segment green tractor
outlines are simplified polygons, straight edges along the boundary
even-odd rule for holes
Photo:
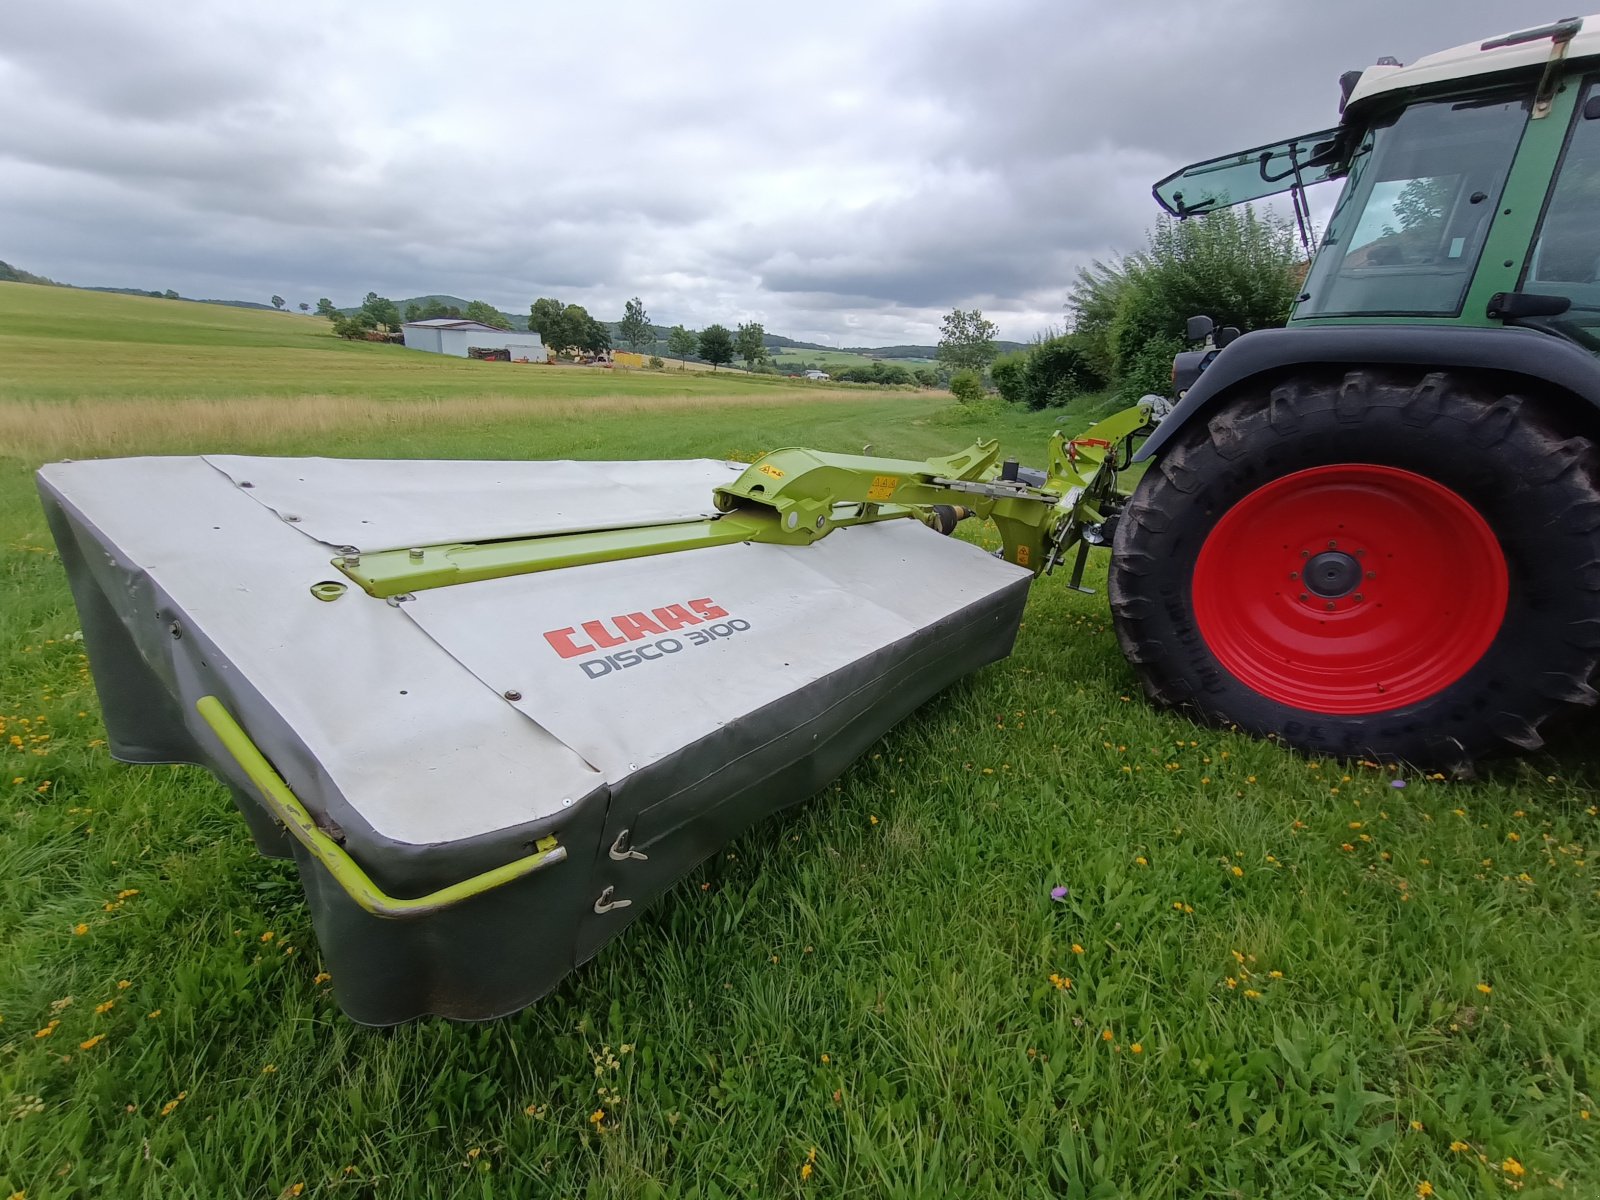
[[[1120,643],[1153,699],[1316,753],[1385,758],[1448,770],[1500,749],[1534,750],[1563,715],[1595,704],[1600,645],[1600,253],[1600,17],[1572,18],[1400,64],[1391,60],[1342,78],[1341,122],[1331,129],[1191,165],[1154,186],[1159,204],[1180,219],[1287,192],[1306,235],[1309,186],[1338,178],[1344,183],[1286,328],[1215,335],[1207,317],[1190,322],[1208,344],[1174,363],[1175,407],[1133,457],[1151,464],[1116,523],[1109,593]]]

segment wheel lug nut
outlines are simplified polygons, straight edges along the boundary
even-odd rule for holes
[[[1302,550],[1301,555],[1303,559],[1308,559],[1310,556],[1310,550]]]
[[[1359,602],[1363,601],[1364,597],[1362,593],[1358,592],[1353,594],[1353,599],[1355,602]]]
[[[1328,601],[1325,606],[1328,611],[1334,611],[1336,607],[1335,601]]]
[[[1375,579],[1376,575],[1375,571],[1370,570],[1366,572],[1366,577],[1369,579]]]
[[[1289,579],[1294,580],[1299,578],[1299,573],[1293,571],[1289,573]]]
[[[1302,602],[1306,602],[1309,598],[1306,593],[1301,593],[1298,599]]]
[[[1335,540],[1330,540],[1328,543],[1328,549],[1332,550],[1337,548],[1337,544]]]

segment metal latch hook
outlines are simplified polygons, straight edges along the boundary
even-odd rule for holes
[[[618,835],[609,849],[608,854],[613,861],[626,861],[631,860],[648,861],[648,855],[628,847],[629,830],[623,829]]]

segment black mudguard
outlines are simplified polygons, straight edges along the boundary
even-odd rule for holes
[[[1326,365],[1341,367],[1392,365],[1429,371],[1454,369],[1496,373],[1508,392],[1535,386],[1559,404],[1564,400],[1581,410],[1586,421],[1600,422],[1600,361],[1571,341],[1529,328],[1482,328],[1455,326],[1362,324],[1294,327],[1256,331],[1242,336],[1219,352],[1169,415],[1133,457],[1135,462],[1150,460],[1189,423],[1245,387],[1270,387],[1285,376]]]

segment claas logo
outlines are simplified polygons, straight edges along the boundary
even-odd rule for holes
[[[545,632],[543,637],[562,659],[570,659],[714,621],[728,617],[728,611],[708,598],[700,598],[652,609],[649,613],[632,612],[611,617],[584,621],[575,627],[571,626]]]

